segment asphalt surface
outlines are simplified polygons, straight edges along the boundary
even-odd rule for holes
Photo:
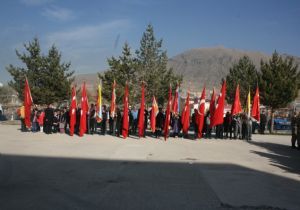
[[[290,136],[254,135],[251,142],[236,140],[219,140],[211,139],[197,140],[175,139],[171,138],[165,141],[148,137],[144,139],[133,138],[123,139],[111,136],[87,135],[82,138],[76,136],[72,137],[62,134],[46,135],[42,133],[22,133],[18,130],[18,126],[0,125],[0,209],[173,209],[213,209],[286,209],[295,210],[300,209],[300,151],[289,148]]]

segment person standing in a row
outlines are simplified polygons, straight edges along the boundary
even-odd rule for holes
[[[101,129],[101,134],[104,135],[106,134],[106,128],[107,114],[106,107],[104,104],[102,107],[102,114]]]
[[[96,117],[96,112],[94,104],[92,103],[90,107],[89,114],[89,118],[90,124],[89,122],[90,128],[90,129],[89,133],[93,135],[95,131]]]
[[[50,134],[52,133],[52,129],[54,116],[54,111],[51,104],[49,104],[45,110],[44,113],[45,111],[44,122],[44,131],[46,134]]]

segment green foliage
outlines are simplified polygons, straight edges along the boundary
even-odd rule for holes
[[[238,83],[240,86],[240,95],[241,105],[246,104],[247,96],[250,88],[251,93],[255,92],[256,87],[258,80],[258,73],[255,66],[252,62],[248,56],[243,56],[241,59],[230,68],[229,73],[226,77],[227,91],[226,98],[227,102],[232,104],[234,100],[235,95],[235,91]]]
[[[128,81],[130,90],[130,104],[136,104],[140,102],[140,97],[141,81],[145,82],[146,88],[146,103],[151,103],[152,96],[155,95],[159,104],[163,104],[167,98],[169,83],[176,89],[176,83],[182,81],[182,76],[175,75],[172,69],[168,69],[167,66],[168,59],[166,51],[162,50],[162,40],[157,41],[155,37],[152,25],[148,25],[147,29],[143,34],[140,44],[140,48],[136,52],[136,57],[133,57],[130,51],[130,48],[126,42],[123,48],[122,56],[117,58],[113,57],[107,60],[110,68],[109,70],[99,75],[99,77],[103,82],[103,97],[110,101],[113,80],[115,79],[117,83],[117,87],[116,91],[117,97],[117,103],[121,103],[124,92],[125,83]]]
[[[111,102],[111,96],[113,81],[116,80],[117,84],[116,89],[116,93],[117,97],[116,100],[117,104],[122,103],[124,92],[126,81],[128,81],[129,89],[130,93],[129,98],[130,103],[136,100],[137,83],[136,72],[136,65],[135,60],[132,56],[128,43],[125,43],[123,48],[122,55],[117,58],[113,57],[109,58],[108,62],[110,69],[104,73],[98,74],[99,77],[102,81],[102,87],[103,85],[102,92],[103,98]]]
[[[155,95],[159,104],[163,104],[167,98],[169,84],[172,84],[172,87],[176,88],[176,83],[181,83],[183,76],[175,75],[172,69],[168,69],[167,66],[168,59],[166,51],[161,49],[163,40],[156,40],[154,33],[153,27],[149,24],[146,30],[143,34],[142,38],[140,42],[140,48],[136,51],[137,59],[138,73],[138,77],[139,81],[144,81],[146,84],[147,92],[146,97],[146,101],[151,101],[152,96]]]
[[[261,96],[261,100],[263,104],[271,107],[273,112],[276,108],[281,108],[285,107],[297,97],[298,92],[300,85],[299,86],[300,80],[300,74],[297,69],[298,69],[298,65],[295,64],[292,57],[288,57],[284,59],[275,51],[271,58],[268,62],[261,61],[260,87]]]
[[[28,44],[24,44],[25,50],[28,52],[24,53],[20,53],[17,49],[16,54],[19,59],[25,64],[24,67],[18,67],[10,65],[6,68],[13,78],[13,80],[9,82],[9,85],[17,91],[19,95],[20,99],[23,99],[23,90],[25,82],[25,75],[28,79],[31,90],[32,96],[34,103],[39,104],[46,104],[54,102],[60,102],[69,99],[70,95],[70,88],[71,82],[75,79],[72,77],[75,71],[70,71],[70,63],[61,63],[61,54],[58,50],[54,45],[50,48],[47,55],[42,55],[40,45],[38,39],[34,37],[34,40]]]

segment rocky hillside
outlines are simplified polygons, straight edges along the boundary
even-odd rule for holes
[[[260,52],[244,51],[234,49],[230,49],[222,47],[216,47],[214,48],[206,48],[192,49],[182,53],[174,57],[169,59],[169,66],[173,68],[175,72],[179,73],[184,75],[184,82],[183,87],[185,88],[189,87],[193,90],[200,90],[205,83],[208,88],[219,87],[221,78],[225,78],[228,73],[231,66],[238,61],[241,57],[245,55],[249,56],[257,68],[259,69],[261,60],[267,60],[271,56]],[[295,56],[295,61],[300,65],[300,58]],[[287,54],[282,56],[288,56]]]

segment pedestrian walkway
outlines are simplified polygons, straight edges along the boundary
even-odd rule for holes
[[[86,136],[82,138],[58,134],[52,135],[46,135],[38,133],[21,133],[16,126],[0,125],[0,209],[203,209],[208,210],[221,209],[283,209],[296,210],[300,206],[300,202],[297,197],[300,193],[300,151],[290,149],[290,136],[255,135],[250,143],[239,140],[201,140],[197,141],[171,138],[166,141],[150,138],[140,139],[132,138],[124,139],[108,136]]]

